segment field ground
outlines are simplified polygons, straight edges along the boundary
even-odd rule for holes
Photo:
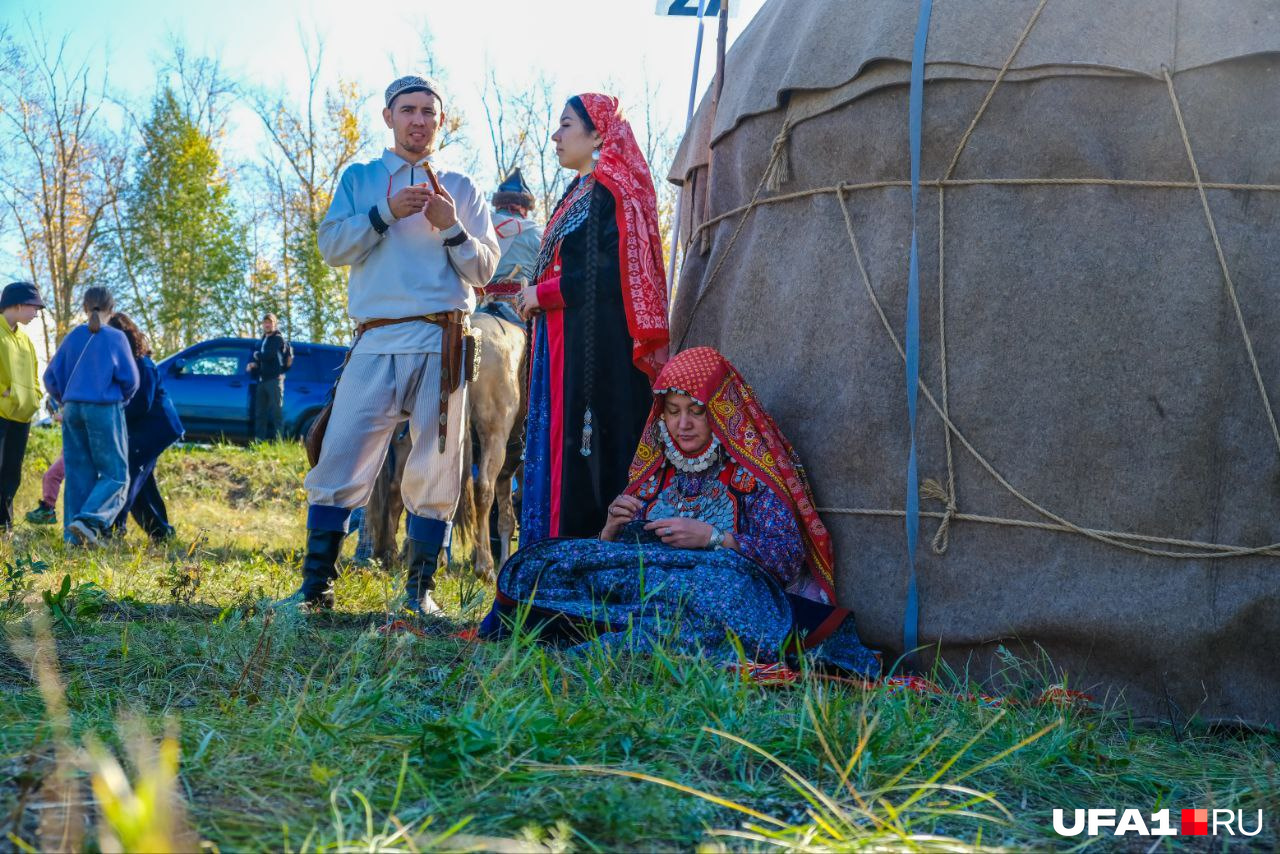
[[[1053,807],[1135,807],[1147,812],[1194,807],[1264,810],[1268,824],[1250,846],[1270,851],[1280,840],[1280,737],[1262,734],[1136,726],[1118,709],[1006,703],[1001,709],[968,700],[809,680],[783,688],[761,688],[711,663],[658,654],[648,657],[567,656],[523,637],[487,646],[454,638],[488,608],[487,591],[457,571],[441,587],[450,620],[431,623],[427,637],[379,634],[399,585],[380,569],[348,568],[338,582],[339,612],[311,619],[271,612],[265,603],[294,589],[303,529],[303,456],[297,445],[182,449],[166,453],[158,475],[180,535],[169,547],[152,547],[134,530],[124,544],[89,553],[64,549],[59,529],[20,523],[0,548],[0,618],[8,638],[0,650],[0,851],[99,846],[100,827],[126,847],[150,848],[165,828],[166,788],[181,794],[190,831],[208,850],[703,850],[791,847],[812,850],[952,849],[956,839],[966,846],[1067,849],[1049,822]],[[56,433],[35,431],[17,511],[34,507],[44,466],[58,453]],[[165,764],[146,757],[166,731],[177,739],[177,781],[166,783]],[[1175,850],[1180,838],[1128,839],[1123,850]],[[1028,667],[1023,694],[1033,698],[1045,686]],[[132,787],[113,772],[113,756],[125,756]],[[43,656],[42,690],[27,665]]]

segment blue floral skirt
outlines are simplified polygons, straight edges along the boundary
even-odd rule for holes
[[[668,547],[633,522],[616,543],[589,539],[548,539],[518,550],[499,573],[495,606],[480,627],[481,638],[503,637],[519,613],[527,607],[526,628],[537,627],[543,639],[565,646],[585,648],[597,642],[606,647],[644,652],[656,644],[686,654],[700,654],[717,661],[737,661],[742,653],[749,661],[771,663],[794,658],[805,636],[831,615],[832,608],[786,593],[776,579],[752,561],[733,550],[687,550]],[[805,651],[816,665],[870,678],[880,676],[880,658],[858,640],[851,615],[817,647]]]

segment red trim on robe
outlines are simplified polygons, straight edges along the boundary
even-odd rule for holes
[[[547,328],[550,369],[550,394],[549,411],[551,480],[550,487],[550,506],[548,522],[548,537],[559,537],[563,464],[565,404],[564,395],[564,312],[552,310],[545,313]]]
[[[536,289],[539,307],[545,311],[564,309],[565,303],[561,287],[561,276],[555,276],[544,279],[536,285]]]

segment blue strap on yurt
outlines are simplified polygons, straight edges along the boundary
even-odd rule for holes
[[[910,441],[907,474],[906,510],[905,517],[909,575],[904,620],[904,653],[910,661],[918,644],[919,598],[916,565],[919,523],[919,494],[916,432],[920,350],[920,299],[918,243],[918,207],[921,160],[925,53],[932,8],[932,0],[921,0],[913,50],[909,94],[910,183],[912,224],[905,341],[906,383]]]

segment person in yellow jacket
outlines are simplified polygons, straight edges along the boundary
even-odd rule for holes
[[[11,528],[13,500],[21,481],[22,468],[32,417],[39,407],[42,397],[36,354],[33,341],[17,327],[30,323],[45,305],[35,284],[15,282],[7,285],[0,294],[0,309],[4,322],[0,324],[0,522],[6,532]]]

